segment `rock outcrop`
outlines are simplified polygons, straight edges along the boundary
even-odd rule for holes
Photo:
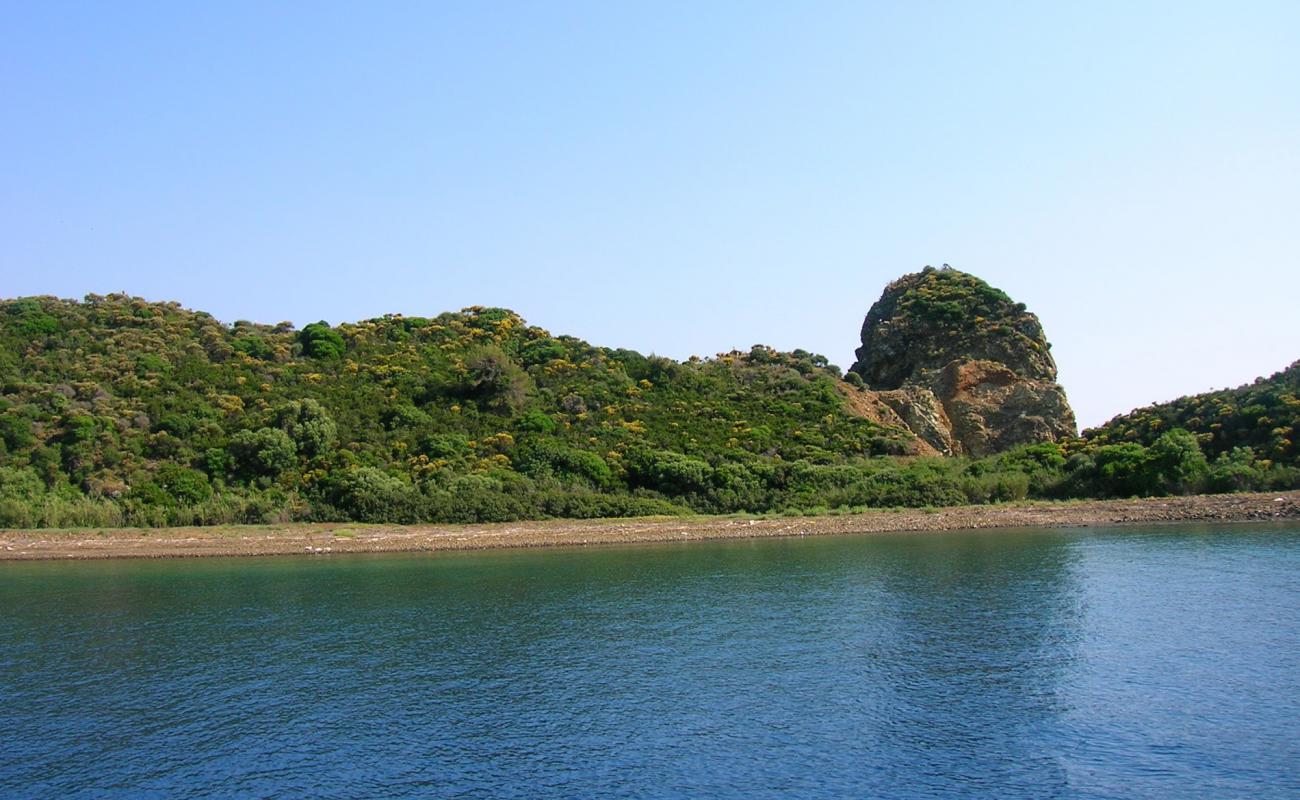
[[[851,367],[878,401],[889,407],[909,430],[941,454],[983,456],[1024,444],[1049,441],[1077,435],[1075,418],[1061,386],[1056,381],[1056,367],[1039,320],[1022,305],[980,279],[946,266],[942,269],[928,268],[893,281],[871,308],[864,322],[856,363]]]

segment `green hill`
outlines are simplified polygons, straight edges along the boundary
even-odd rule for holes
[[[837,370],[812,353],[778,353],[765,347],[682,363],[550,334],[504,309],[474,308],[430,318],[391,316],[344,325],[224,325],[205,313],[120,295],[75,302],[42,297],[0,302],[1,487],[9,503],[8,524],[65,521],[19,513],[38,500],[107,501],[127,521],[255,519],[324,515],[379,519],[484,519],[766,508],[786,504],[793,473],[915,449],[914,437],[853,412]]]
[[[225,324],[204,313],[119,294],[73,301],[44,297],[0,301],[0,525],[13,527],[199,524],[320,520],[472,522],[533,518],[748,512],[937,505],[1060,496],[1102,496],[1300,484],[1293,442],[1296,369],[1222,399],[1215,412],[1191,412],[1193,399],[1132,415],[1083,440],[1039,441],[980,459],[935,457],[887,402],[893,396],[845,379],[821,355],[763,347],[685,362],[596,346],[529,325],[511,310],[478,307],[427,318],[394,315],[345,325]],[[1167,430],[1180,425],[1200,433],[1215,462],[1209,466],[1194,436]]]
[[[1195,436],[1200,448],[1214,463],[1220,477],[1216,489],[1247,488],[1261,481],[1250,478],[1251,471],[1280,470],[1279,475],[1300,468],[1300,367],[1299,360],[1278,373],[1236,388],[1204,393],[1142,408],[1114,418],[1100,427],[1084,431],[1083,436],[1092,448],[1151,445],[1171,430],[1185,430]],[[1264,480],[1261,488],[1272,484]]]

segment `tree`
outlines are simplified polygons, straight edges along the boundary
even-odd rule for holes
[[[337,435],[337,426],[332,417],[321,403],[311,398],[291,402],[277,409],[274,423],[293,440],[298,453],[308,458],[323,455],[333,448]]]

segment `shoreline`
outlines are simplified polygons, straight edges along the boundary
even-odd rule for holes
[[[1029,527],[1075,527],[1186,522],[1240,522],[1300,519],[1300,491],[1115,500],[1047,501],[924,509],[875,510],[851,514],[810,516],[717,516],[579,520],[551,520],[509,523],[402,525],[331,523],[165,528],[0,530],[0,561],[126,558],[157,558],[427,552],[750,538],[953,531]]]

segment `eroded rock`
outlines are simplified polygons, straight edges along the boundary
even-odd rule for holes
[[[861,376],[870,393],[892,409],[909,430],[943,454],[984,456],[1024,444],[1052,441],[1077,434],[1075,418],[1062,387],[1056,381],[1056,367],[1038,318],[1004,293],[974,276],[946,267],[942,269],[927,268],[891,283],[868,313],[862,329],[862,343],[851,371]]]

